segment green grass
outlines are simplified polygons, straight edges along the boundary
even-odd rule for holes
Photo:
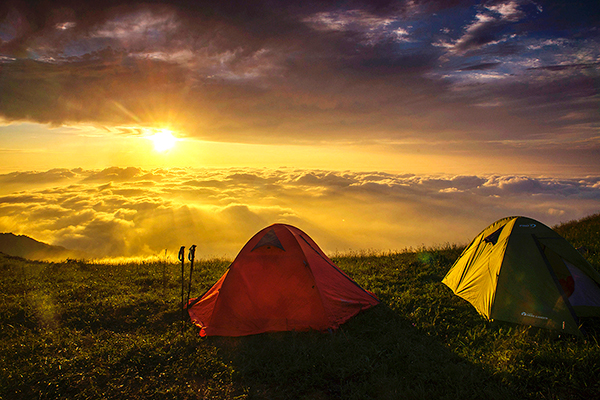
[[[590,262],[597,267],[600,265],[600,212],[577,221],[572,221],[553,227],[557,232],[568,240],[574,247],[579,248]]]
[[[197,329],[188,323],[182,326],[180,309],[180,264],[159,262],[103,264],[75,261],[60,263],[36,262],[0,255],[0,399],[360,399],[482,399],[596,399],[600,393],[600,366],[599,325],[597,320],[582,321],[590,334],[582,338],[517,325],[485,322],[469,304],[456,296],[439,282],[463,249],[453,246],[383,254],[365,253],[334,256],[337,265],[382,300],[382,304],[358,315],[333,333],[285,332],[238,338],[199,338]],[[588,259],[599,269],[600,232],[599,215],[554,227],[577,247],[586,246]],[[208,260],[196,262],[193,293],[201,294],[218,279],[230,263],[226,260]]]

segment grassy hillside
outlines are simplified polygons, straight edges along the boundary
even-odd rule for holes
[[[521,326],[483,321],[469,304],[452,294],[440,281],[462,249],[450,246],[402,253],[337,256],[334,261],[362,286],[376,293],[383,304],[360,314],[334,333],[296,332],[257,335],[243,338],[199,338],[196,327],[180,323],[180,265],[169,262],[118,264],[97,264],[84,262],[46,263],[0,255],[0,399],[40,398],[45,399],[362,399],[432,398],[447,399],[589,399],[600,395],[600,354],[598,321],[584,321],[590,334],[583,339]],[[228,268],[228,260],[208,260],[197,263],[193,293],[202,294]],[[582,225],[597,223],[597,218],[559,227],[562,234],[581,241],[575,245],[598,250],[599,233]]]
[[[577,221],[572,221],[553,227],[556,231],[582,252],[592,264],[600,265],[600,212]]]

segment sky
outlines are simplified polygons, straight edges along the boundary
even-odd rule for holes
[[[511,215],[528,215],[550,226],[600,212],[600,9],[595,1],[290,1],[108,1],[100,2],[7,0],[0,5],[0,231],[26,235],[45,242],[85,251],[96,257],[149,256],[197,243],[199,255],[232,257],[254,233],[275,222],[290,223],[306,231],[326,251],[392,250],[449,243],[465,244],[493,221]]]

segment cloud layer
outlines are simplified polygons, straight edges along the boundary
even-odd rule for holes
[[[165,251],[173,258],[181,245],[197,244],[200,257],[221,256],[233,257],[252,235],[264,227],[277,222],[289,223],[303,229],[327,252],[367,249],[386,250],[451,243],[465,244],[490,223],[509,215],[526,215],[550,226],[598,212],[600,196],[600,176],[577,179],[556,179],[521,176],[429,176],[399,175],[377,172],[339,172],[318,170],[256,169],[169,169],[109,168],[102,170],[52,170],[44,172],[18,172],[0,175],[0,231],[27,235],[44,242],[86,252],[95,257],[121,257],[163,255]]]

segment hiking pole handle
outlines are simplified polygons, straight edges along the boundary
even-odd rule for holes
[[[188,256],[188,260],[193,263],[195,257],[195,253],[196,245],[192,245],[189,250]]]

